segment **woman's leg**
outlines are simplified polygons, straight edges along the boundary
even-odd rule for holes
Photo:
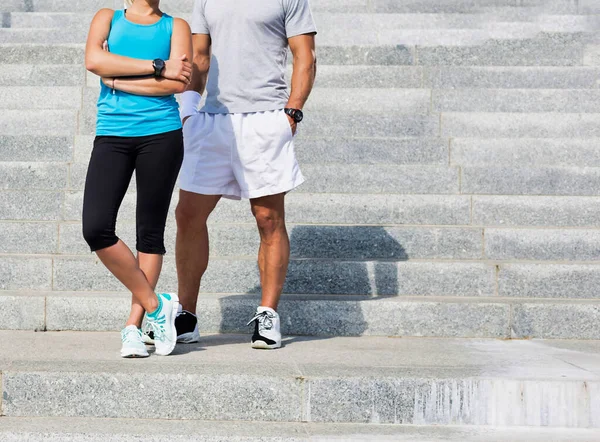
[[[86,179],[83,214],[83,234],[92,251],[96,252],[99,258],[114,276],[129,289],[147,311],[155,311],[158,305],[158,300],[153,290],[139,266],[137,261],[129,249],[115,234],[115,229],[117,214],[123,198],[127,190],[135,165],[135,157],[132,139],[117,137],[96,137]]]
[[[153,290],[155,290],[161,272],[163,260],[163,255],[149,254],[138,252],[137,257],[138,264],[139,266]],[[141,328],[145,311],[142,305],[136,298],[132,296],[132,303],[131,312],[128,320],[125,326],[134,325],[139,328]]]
[[[183,138],[180,130],[147,137],[138,146],[135,166],[137,187],[137,242],[138,258],[139,264],[151,286],[155,287],[158,281],[162,266],[163,256],[166,251],[164,245],[164,232],[172,195],[183,158]],[[127,324],[134,324],[140,327],[143,317],[143,311],[139,302],[133,299],[131,313]]]

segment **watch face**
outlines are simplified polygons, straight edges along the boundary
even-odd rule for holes
[[[303,119],[303,112],[300,110],[296,110],[296,111],[294,114],[294,120],[298,123],[302,121]]]

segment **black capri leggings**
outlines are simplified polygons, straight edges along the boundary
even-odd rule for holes
[[[134,169],[136,173],[137,193],[137,206],[136,213],[137,235],[136,247],[139,252],[151,254],[166,254],[164,243],[164,231],[173,190],[182,163],[184,150],[182,131],[178,130],[155,135],[138,137],[96,136],[86,178],[83,208],[83,235],[91,250],[96,251],[115,245],[118,241],[115,231],[117,214],[130,182]]]

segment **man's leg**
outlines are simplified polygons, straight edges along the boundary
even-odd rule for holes
[[[207,224],[208,218],[222,196],[216,195],[202,195],[180,190],[180,197],[176,212],[177,227],[176,246],[176,260],[178,279],[178,291],[179,299],[183,309],[195,314],[201,279],[208,265],[209,253],[209,242]]]
[[[256,220],[261,240],[258,258],[258,262],[262,292],[262,299],[261,306],[276,310],[281,296],[288,268],[290,251],[290,245],[285,223],[285,215],[284,204],[285,194],[279,194],[250,200],[252,212]]]

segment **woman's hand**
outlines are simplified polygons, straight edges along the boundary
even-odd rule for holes
[[[170,59],[165,62],[165,68],[162,74],[163,77],[168,79],[180,81],[186,84],[189,84],[191,78],[192,70],[192,66],[191,62],[187,58],[185,54],[180,57],[175,59]]]

